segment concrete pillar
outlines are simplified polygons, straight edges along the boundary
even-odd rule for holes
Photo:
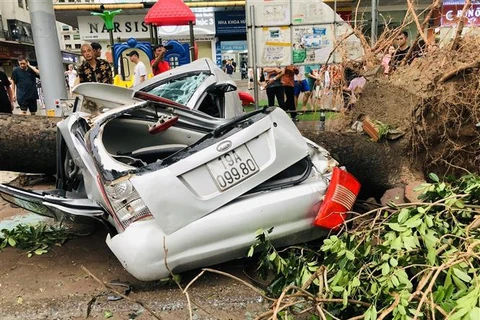
[[[52,0],[29,0],[29,9],[35,48],[45,100],[48,115],[48,109],[55,109],[54,101],[59,98],[66,99],[67,95],[62,58],[56,27],[56,21],[54,13],[53,4]]]

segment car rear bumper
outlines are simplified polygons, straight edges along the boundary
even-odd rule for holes
[[[320,179],[312,183],[307,183],[284,189],[245,196],[225,206],[167,236],[154,219],[134,222],[122,233],[106,239],[107,244],[128,272],[140,280],[147,281],[165,278],[172,272],[177,273],[203,266],[216,264],[244,256],[254,242],[258,230],[274,228],[269,237],[275,245],[282,246],[308,241],[324,236],[328,231],[312,226],[321,198],[325,192],[327,185]]]

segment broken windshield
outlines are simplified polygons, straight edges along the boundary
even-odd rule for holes
[[[174,101],[183,105],[187,105],[188,102],[193,95],[196,91],[202,84],[209,75],[205,73],[201,73],[197,74],[192,74],[178,78],[171,79],[167,82],[163,83],[159,85],[151,86],[143,89],[142,91],[158,96]]]

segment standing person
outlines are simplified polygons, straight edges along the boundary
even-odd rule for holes
[[[397,44],[397,49],[392,58],[394,67],[398,67],[406,56],[409,50],[410,50],[410,46],[408,44],[408,33],[404,31],[403,30],[401,34],[397,36],[396,40]],[[410,57],[407,61],[408,65],[412,61]]]
[[[78,77],[80,83],[89,82],[96,82],[103,83],[112,84],[113,82],[112,70],[109,62],[103,59],[99,59],[95,57],[93,49],[91,45],[86,43],[81,46],[81,54],[85,60],[78,69]]]
[[[12,113],[12,112],[14,108],[14,99],[13,92],[10,81],[7,76],[3,71],[0,71],[0,113]]]
[[[275,106],[275,96],[278,102],[278,106],[284,110],[285,110],[284,92],[284,88],[282,85],[281,80],[283,73],[283,69],[276,67],[265,67],[263,70],[266,74],[265,78],[266,82],[266,90],[268,102],[268,106]]]
[[[155,58],[151,60],[150,65],[151,63],[152,71],[154,76],[166,71],[170,70],[170,67],[169,62],[164,60],[166,52],[169,50],[173,49],[173,46],[169,45],[165,46],[161,44],[157,44],[159,45],[154,46],[154,52]]]
[[[95,42],[92,42],[91,44],[94,55],[97,59],[101,59],[101,54],[102,47],[99,43]]]
[[[284,89],[286,99],[285,103],[285,107],[288,112],[289,110],[293,122],[298,122],[297,115],[295,105],[295,101],[294,88],[295,84],[294,79],[295,76],[299,71],[297,67],[293,65],[289,65],[283,69],[283,75],[281,79],[282,85]]]
[[[229,75],[232,76],[234,71],[234,68],[230,59],[229,58],[226,62],[225,68],[225,72]]]
[[[233,72],[236,72],[236,68],[237,64],[234,60],[234,58],[232,58],[231,61],[231,63],[233,67]]]
[[[248,68],[247,74],[248,82],[248,90],[253,90],[254,88],[254,73],[253,68]]]
[[[72,95],[72,91],[76,81],[77,75],[77,73],[75,69],[74,68],[73,64],[69,64],[68,66],[68,70],[64,72],[67,77],[68,85],[69,87],[70,95]]]
[[[387,78],[391,70],[390,69],[391,62],[394,52],[395,54],[395,48],[392,44],[391,46],[389,46],[387,53],[382,57],[381,64],[383,68],[383,73]]]
[[[296,74],[295,75],[295,82],[294,93],[295,109],[297,109],[298,105],[298,100],[299,96],[303,91],[302,106],[302,110],[305,111],[308,109],[307,107],[311,89],[310,88],[308,82],[305,78],[305,73],[304,66],[300,66],[298,69],[298,73]]]
[[[245,59],[242,59],[241,64],[240,62],[241,72],[241,79],[247,79],[248,77],[248,67],[247,63]]]
[[[139,55],[138,51],[134,50],[131,51],[131,52],[126,55],[129,56],[131,62],[135,63],[135,65],[133,77],[133,86],[135,86],[145,81],[147,73],[145,64],[139,59]]]
[[[318,77],[318,70],[320,69],[320,65],[308,65],[304,67],[305,73],[305,77],[308,83],[308,85],[310,90],[309,97],[311,98],[311,102],[313,105],[315,85]]]
[[[37,111],[37,99],[39,98],[36,83],[36,78],[39,77],[39,71],[35,67],[31,66],[26,58],[22,56],[19,56],[18,59],[19,66],[14,69],[11,77],[14,83],[13,94],[14,100],[17,101],[23,114],[26,115],[28,110],[30,111],[31,115],[35,115]]]

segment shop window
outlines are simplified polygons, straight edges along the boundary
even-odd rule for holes
[[[73,36],[73,40],[80,40],[80,35],[78,34],[74,34]]]
[[[70,40],[70,35],[64,35],[64,40]]]
[[[23,8],[24,8],[23,0],[18,0],[18,7]]]

